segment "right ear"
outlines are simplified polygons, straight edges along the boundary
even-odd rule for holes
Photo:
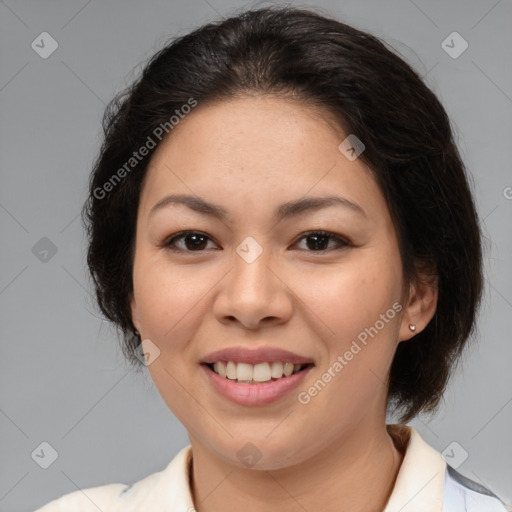
[[[140,325],[140,320],[136,303],[134,296],[132,292],[130,301],[131,313],[132,322],[139,333],[140,333],[141,330]]]

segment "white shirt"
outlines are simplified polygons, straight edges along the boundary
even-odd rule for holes
[[[512,507],[506,506],[492,492],[462,475],[446,464],[441,454],[425,442],[414,428],[401,424],[387,425],[387,429],[398,448],[405,452],[392,493],[383,512],[512,512]],[[178,451],[167,467],[140,480],[131,485],[116,483],[97,486],[71,492],[46,504],[34,512],[118,512],[195,512],[189,485],[189,466],[192,456],[192,449],[190,445]]]

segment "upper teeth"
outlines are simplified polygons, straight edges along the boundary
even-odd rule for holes
[[[267,362],[261,363],[254,365],[246,363],[238,363],[231,361],[219,361],[213,364],[214,371],[223,377],[227,377],[229,380],[264,382],[269,381],[273,378],[281,378],[283,375],[287,377],[301,369],[302,365],[288,362],[284,363],[275,361],[271,363]]]

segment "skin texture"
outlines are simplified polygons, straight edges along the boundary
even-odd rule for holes
[[[152,157],[141,194],[137,222],[132,319],[143,340],[150,339],[161,353],[147,368],[164,401],[188,431],[193,450],[193,493],[196,510],[203,512],[222,510],[271,511],[321,510],[328,511],[382,510],[390,495],[403,457],[386,430],[387,375],[398,343],[419,333],[434,315],[437,299],[435,286],[404,286],[397,237],[384,197],[367,167],[358,159],[350,162],[337,147],[346,136],[327,114],[292,100],[266,96],[245,96],[230,101],[199,106],[176,125]],[[316,364],[301,386],[272,404],[254,407],[236,405],[213,390],[199,361],[212,351],[233,346],[255,347],[276,346],[310,358]],[[396,301],[403,307],[306,406],[297,401],[297,392],[307,390],[349,347],[358,334],[374,324]],[[333,206],[277,222],[273,217],[274,208],[288,200],[337,194],[362,206],[366,217],[345,207]],[[149,209],[166,194],[193,194],[227,209],[231,219],[222,221],[204,216],[183,205],[170,205],[149,216]],[[181,239],[174,243],[181,253],[162,246],[180,230],[194,230],[208,236],[199,250],[193,240]],[[264,249],[261,255],[249,265],[235,250],[248,235]],[[249,441],[262,453],[257,465],[248,469],[236,454]],[[322,239],[320,249],[303,233],[321,228],[349,241],[350,246],[340,246],[335,239]],[[409,330],[409,323],[417,324],[415,334]]]

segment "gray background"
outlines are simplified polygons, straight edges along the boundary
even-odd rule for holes
[[[135,77],[144,62],[171,36],[181,35],[206,22],[255,4],[228,0],[72,1],[23,1],[0,1],[0,222],[2,231],[0,289],[1,352],[0,365],[0,511],[29,511],[65,493],[87,487],[116,482],[130,483],[165,467],[179,449],[189,443],[186,431],[161,400],[149,377],[131,372],[118,349],[116,334],[97,311],[85,269],[85,242],[78,214],[86,195],[87,178],[100,144],[100,120],[106,103]],[[458,468],[463,474],[492,488],[504,500],[512,501],[512,374],[511,370],[512,292],[511,238],[512,188],[512,69],[510,65],[512,0],[452,1],[372,0],[324,1],[294,4],[314,8],[385,39],[413,65],[440,98],[452,119],[461,152],[474,179],[479,211],[488,240],[485,257],[487,282],[477,342],[465,356],[463,369],[454,376],[439,413],[433,420],[417,419],[411,423],[431,446],[442,452],[455,441],[448,453],[460,462],[467,451],[468,457]],[[440,44],[455,30],[470,44],[459,58],[449,56]],[[56,51],[44,60],[30,45],[45,30],[59,43]],[[31,455],[46,440],[59,454],[49,469],[42,469]],[[42,237],[50,239],[58,251],[45,256],[37,251]]]

